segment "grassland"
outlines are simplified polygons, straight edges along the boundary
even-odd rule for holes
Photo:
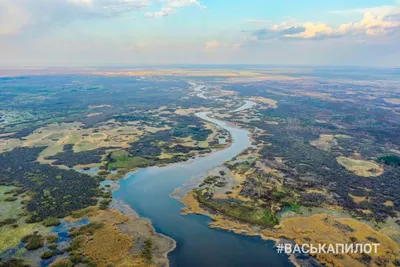
[[[120,151],[116,151],[111,153],[111,157],[112,161],[109,163],[108,167],[110,170],[115,169],[129,170],[133,170],[140,167],[147,166],[154,164],[154,161],[149,159],[144,158],[139,156],[130,157],[127,151],[121,150]]]
[[[327,134],[321,134],[319,138],[319,139],[312,141],[311,142],[312,145],[317,147],[321,149],[327,150],[329,151],[333,146],[337,146],[338,144],[336,140],[333,135]]]
[[[37,223],[29,224],[25,222],[26,218],[24,214],[24,207],[21,203],[21,197],[19,196],[13,201],[6,201],[12,194],[5,194],[16,187],[6,186],[0,186],[0,221],[5,221],[8,219],[12,219],[15,221],[11,224],[0,225],[0,253],[19,245],[23,237],[33,233],[35,231],[39,231],[42,233],[46,233],[49,231],[42,225]]]
[[[269,210],[258,207],[241,204],[233,202],[225,202],[211,201],[204,196],[202,191],[198,189],[196,196],[199,203],[207,207],[217,211],[224,215],[241,221],[263,226],[272,226],[277,225],[278,221],[277,217],[272,214]]]
[[[279,228],[274,230],[264,230],[263,235],[267,237],[280,238],[284,237],[295,240],[296,243],[300,245],[307,243],[316,245],[321,244],[349,244],[354,242],[359,243],[379,243],[378,253],[369,254],[367,265],[372,266],[396,266],[395,261],[400,259],[400,248],[395,242],[388,237],[378,232],[369,226],[356,220],[347,218],[335,218],[325,214],[317,214],[310,217],[301,217],[286,219],[281,222]],[[317,258],[318,262],[327,266],[365,266],[365,259],[361,253],[351,254],[343,254],[338,257],[333,254],[312,254]]]
[[[371,161],[355,159],[344,157],[342,156],[337,158],[338,163],[345,167],[348,170],[354,173],[359,176],[366,177],[372,177],[382,175],[384,171],[383,168],[376,163]]]
[[[0,221],[9,218],[17,218],[19,214],[23,211],[21,203],[21,199],[22,198],[18,197],[13,201],[5,201],[8,199],[12,198],[12,194],[5,194],[10,191],[16,188],[12,186],[0,186]]]
[[[131,216],[123,215],[115,210],[101,210],[92,209],[87,214],[87,210],[80,212],[90,217],[91,224],[75,229],[71,233],[74,237],[70,251],[71,255],[80,255],[82,261],[88,261],[100,267],[104,267],[112,265],[117,267],[134,266],[166,266],[167,262],[166,254],[175,246],[174,242],[170,239],[156,233],[148,220],[137,218]],[[143,242],[150,239],[151,246],[145,246],[150,242]]]

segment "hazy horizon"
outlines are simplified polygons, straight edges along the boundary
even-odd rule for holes
[[[250,1],[175,0],[0,0],[0,68],[41,67],[75,67],[129,65],[236,64],[339,66],[395,67],[400,67],[400,0],[307,1],[270,1],[256,0]]]

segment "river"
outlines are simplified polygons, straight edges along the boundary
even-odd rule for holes
[[[199,112],[196,116],[217,125],[230,132],[233,142],[231,146],[223,150],[214,152],[204,157],[199,157],[185,163],[172,164],[164,167],[149,167],[128,175],[127,178],[119,181],[120,188],[113,192],[113,197],[126,203],[140,215],[151,220],[156,231],[172,238],[178,242],[175,250],[169,254],[170,266],[175,267],[221,267],[250,266],[254,267],[281,266],[293,266],[286,255],[276,253],[273,241],[265,241],[258,237],[248,237],[217,229],[209,229],[208,224],[211,220],[206,216],[190,214],[186,216],[181,216],[180,212],[183,205],[176,199],[169,196],[175,189],[193,177],[205,174],[209,170],[231,159],[250,146],[249,131],[231,126],[224,121],[210,118],[207,112]]]

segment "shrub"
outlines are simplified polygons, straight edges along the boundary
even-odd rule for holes
[[[57,244],[56,243],[52,243],[48,245],[48,248],[54,250],[57,248]]]
[[[42,252],[40,256],[42,259],[51,259],[49,258],[53,257],[54,253],[52,251],[48,250],[43,252]]]
[[[149,238],[147,238],[144,243],[144,247],[141,253],[141,255],[144,259],[146,262],[150,263],[152,261],[153,255],[152,256],[153,243],[151,239]]]
[[[58,240],[58,236],[56,235],[50,235],[46,236],[46,238],[47,242],[52,243],[56,242]]]
[[[47,227],[56,226],[60,225],[60,223],[61,223],[59,219],[53,217],[49,217],[47,218],[43,221],[43,225]]]
[[[54,262],[53,263],[48,266],[50,267],[72,267],[72,264],[70,260],[65,258],[61,259],[59,259]]]
[[[24,242],[26,240],[25,248],[28,250],[35,250],[43,246],[44,242],[42,237],[39,235],[35,233],[32,235],[30,235],[26,237],[24,237],[22,241]]]
[[[5,226],[3,225],[8,225],[16,223],[17,220],[13,218],[8,218],[4,220],[0,220],[0,227]]]
[[[83,258],[82,255],[78,254],[72,254],[69,258],[72,263],[76,264],[82,262]]]

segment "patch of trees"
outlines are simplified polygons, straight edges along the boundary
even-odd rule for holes
[[[383,163],[387,165],[396,166],[400,166],[400,158],[399,156],[391,155],[389,156],[387,156],[379,157],[377,160],[378,163]]]
[[[150,264],[152,262],[153,256],[152,252],[153,248],[154,245],[152,240],[150,238],[146,238],[144,242],[144,246],[142,252],[141,250],[140,256],[145,260],[147,264]]]
[[[43,247],[44,243],[44,238],[39,234],[35,232],[33,234],[23,237],[21,241],[24,243],[25,243],[25,248],[28,250],[35,250],[39,248]]]
[[[370,178],[360,177],[348,171],[336,161],[337,154],[317,148],[311,145],[308,138],[305,138],[301,131],[290,131],[283,125],[268,125],[268,131],[269,135],[260,136],[258,141],[264,141],[272,144],[261,149],[260,153],[264,159],[272,161],[277,157],[282,157],[285,162],[274,167],[284,174],[286,178],[285,187],[302,193],[300,204],[309,205],[313,203],[316,207],[325,200],[313,194],[305,194],[305,189],[315,187],[316,185],[326,187],[335,197],[336,203],[342,206],[350,211],[368,219],[374,218],[378,220],[383,220],[390,216],[395,216],[396,211],[400,211],[400,196],[397,194],[400,189],[400,167],[387,167],[382,175]],[[369,197],[369,201],[358,204],[353,201],[349,194],[360,196],[364,195]],[[359,211],[360,208],[367,209],[373,212],[369,216]],[[384,205],[386,200],[392,200],[395,207],[388,207]]]
[[[11,225],[16,223],[17,221],[17,219],[13,218],[7,218],[3,220],[0,220],[0,227],[7,225]]]
[[[56,226],[60,225],[61,222],[60,221],[58,218],[50,217],[47,218],[43,221],[43,225],[47,227]]]
[[[121,122],[140,121],[147,122],[154,121],[154,117],[147,114],[145,114],[142,112],[137,112],[137,113],[118,115],[117,115],[113,117],[116,121]]]
[[[148,134],[137,141],[131,144],[130,148],[127,150],[130,156],[138,156],[146,158],[153,158],[161,155],[163,149],[170,153],[188,153],[193,150],[203,151],[207,150],[199,147],[190,148],[180,145],[172,146],[174,142],[174,138],[177,137],[181,138],[190,137],[198,141],[205,141],[212,132],[212,131],[204,128],[204,123],[196,117],[188,116],[177,116],[173,115],[170,119],[174,121],[169,125],[173,129],[160,131]],[[165,143],[160,146],[155,143],[160,141]]]
[[[31,222],[40,221],[49,217],[65,217],[75,210],[79,210],[97,203],[96,199],[97,193],[96,188],[100,185],[97,178],[71,170],[64,170],[49,165],[39,164],[36,160],[39,154],[45,147],[37,147],[31,148],[25,147],[23,148],[15,148],[14,150],[0,154],[0,184],[14,184],[22,187],[31,193],[31,199],[26,203],[26,207],[30,214],[28,221]],[[60,180],[56,177],[62,177]]]
[[[204,129],[203,127],[199,126],[190,126],[178,125],[178,126],[174,128],[172,134],[174,137],[185,138],[190,136],[193,139],[197,141],[205,141],[212,132],[212,131],[208,129]]]
[[[23,128],[23,129],[11,135],[6,137],[7,138],[23,139],[23,138],[28,136],[33,133],[33,132],[39,128],[39,126],[33,126],[31,127]]]
[[[101,163],[102,157],[106,152],[107,148],[100,148],[92,150],[77,152],[73,152],[73,145],[68,144],[64,146],[63,152],[58,153],[53,156],[46,157],[47,160],[56,160],[52,163],[55,165],[65,165],[71,168],[75,166],[80,164],[85,165],[95,163]]]
[[[187,154],[193,151],[202,151],[207,150],[207,149],[199,147],[189,147],[181,145],[180,146],[179,144],[174,146],[165,148],[166,152],[169,153],[178,153]]]
[[[177,137],[183,138],[190,137],[194,140],[199,141],[205,141],[212,132],[211,130],[204,128],[204,122],[200,119],[194,116],[181,116],[175,115],[170,118],[175,122],[171,129],[172,133],[172,136]]]
[[[156,109],[162,106],[179,106],[186,108],[205,106],[211,106],[213,101],[198,99],[181,99],[187,94],[186,89],[187,85],[184,81],[171,79],[162,81],[149,79],[140,81],[135,77],[111,77],[66,75],[60,76],[55,75],[33,77],[24,80],[12,79],[0,83],[2,108],[9,110],[26,111],[36,116],[37,120],[25,121],[16,127],[12,126],[0,129],[0,133],[17,133],[12,137],[19,138],[24,138],[36,129],[54,121],[72,122],[79,121],[83,123],[85,128],[91,127],[111,119],[119,114],[125,114],[133,110],[146,111]],[[88,117],[84,116],[89,112],[96,112],[100,110],[102,114]],[[103,105],[112,105],[99,109],[93,108],[89,110],[89,106],[100,106]],[[117,120],[125,121],[130,119],[122,115]],[[28,94],[20,97],[21,90]]]
[[[43,259],[50,259],[52,256],[53,258],[54,252],[50,250],[47,250],[45,251],[40,254],[40,258]]]
[[[25,260],[14,258],[8,260],[2,261],[0,257],[0,267],[29,267],[31,266],[23,261]]]
[[[212,194],[208,193],[206,189],[196,190],[196,197],[200,204],[219,212],[225,215],[236,219],[242,221],[262,226],[273,226],[279,223],[279,219],[267,209],[262,207],[254,206],[250,206],[247,202],[246,204],[241,201],[237,199],[212,199]]]
[[[49,265],[49,267],[71,267],[73,266],[71,261],[69,259],[63,258],[59,258],[61,259],[58,259]]]
[[[150,143],[147,139],[149,138],[145,138],[144,140],[139,140],[131,144],[131,146],[128,150],[130,156],[138,156],[147,158],[152,157],[156,157],[162,154],[162,149],[158,146],[152,143],[157,140],[152,140]]]
[[[262,148],[261,153],[263,158],[273,163],[276,157],[282,157],[284,162],[272,167],[285,174],[285,187],[301,193],[300,200],[304,205],[319,205],[328,201],[332,201],[361,216],[370,219],[384,220],[388,216],[394,216],[400,209],[400,198],[397,192],[400,190],[400,176],[399,159],[391,156],[381,157],[376,161],[386,164],[385,171],[382,175],[370,178],[360,177],[348,171],[336,161],[336,157],[342,154],[351,155],[356,151],[366,158],[373,158],[377,155],[385,153],[385,144],[389,143],[400,146],[398,135],[400,131],[400,118],[391,111],[377,108],[365,109],[364,105],[356,102],[342,101],[329,101],[306,97],[290,97],[273,95],[265,91],[265,86],[248,86],[236,85],[234,89],[245,95],[257,95],[284,100],[279,102],[278,108],[274,109],[261,110],[260,113],[264,118],[259,121],[249,122],[253,126],[265,130],[268,134],[257,137],[257,143],[264,142],[273,144]],[[338,145],[327,151],[312,146],[310,142],[319,138],[319,134],[344,134],[353,138],[336,138]],[[305,193],[307,188],[316,187],[327,187],[333,199]],[[348,195],[365,196],[369,200],[358,204]],[[264,122],[268,120],[278,120],[280,125],[272,125]],[[370,216],[359,212],[360,208],[371,211]],[[388,199],[394,203],[393,207],[384,204]]]

